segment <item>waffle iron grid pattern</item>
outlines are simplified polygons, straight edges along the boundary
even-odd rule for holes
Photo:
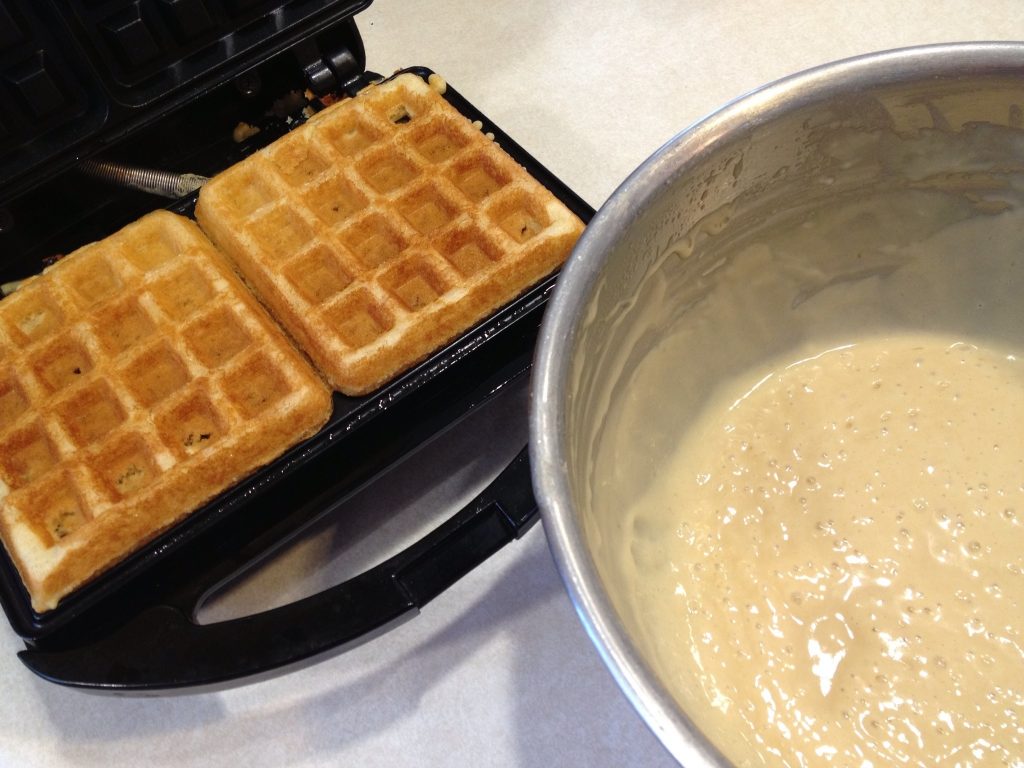
[[[0,304],[0,532],[26,583],[36,611],[50,610],[59,598],[322,425],[330,413],[330,396],[322,382],[270,321],[193,222],[163,211],[147,216],[105,240],[80,248]]]
[[[416,74],[405,74],[322,111],[295,131],[213,179],[201,192],[195,215],[212,240],[235,261],[248,283],[337,389],[352,396],[367,393],[424,357],[549,273],[565,259],[582,230],[582,222]]]
[[[88,115],[88,98],[94,94],[92,88],[81,81],[87,65],[72,45],[68,45],[60,30],[47,25],[44,15],[37,16],[34,10],[39,0],[0,0],[0,161],[0,179],[8,156],[29,143],[41,144],[37,139],[56,129],[71,130],[85,130],[95,126],[99,115]]]
[[[62,0],[62,14],[77,38],[87,40],[94,61],[104,72],[105,85],[127,103],[141,104],[247,52],[300,25],[325,16],[336,18],[354,13],[363,3],[359,0]]]

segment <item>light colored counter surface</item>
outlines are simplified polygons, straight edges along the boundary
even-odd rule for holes
[[[668,765],[670,760],[615,687],[573,613],[538,526],[391,633],[339,657],[267,682],[219,693],[155,699],[112,699],[61,689],[35,679],[15,657],[22,643],[5,625],[0,630],[0,766],[147,765],[571,766]],[[379,0],[359,17],[371,69],[384,73],[407,65],[429,65],[595,207],[635,166],[674,134],[725,102],[774,78],[836,58],[903,45],[961,40],[1024,38],[1024,27],[1016,0],[788,1],[746,2],[714,0],[617,2],[549,0],[485,3],[474,0]],[[525,441],[526,398],[514,391],[368,491],[208,610],[207,617],[222,617],[293,599],[342,577],[384,542],[415,535],[434,511],[468,499]],[[380,508],[399,511],[380,524]]]

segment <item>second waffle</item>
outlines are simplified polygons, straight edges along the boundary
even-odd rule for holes
[[[260,298],[317,365],[334,388],[348,395],[367,394],[424,358],[553,271],[568,255],[584,227],[577,217],[441,96],[438,90],[415,74],[403,74],[322,111],[301,127],[211,180],[200,194],[195,216],[208,235],[233,261]]]

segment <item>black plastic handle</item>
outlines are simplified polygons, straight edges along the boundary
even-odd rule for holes
[[[377,636],[406,619],[511,540],[520,537],[539,517],[532,493],[528,456],[526,448],[469,504],[423,538],[385,562],[341,584],[291,604],[246,617],[208,625],[197,624],[186,609],[164,604],[148,607],[116,629],[84,646],[58,650],[27,649],[18,655],[31,670],[50,682],[101,692],[124,694],[165,693],[176,689],[207,690],[245,683],[308,664],[328,653],[338,653]]]

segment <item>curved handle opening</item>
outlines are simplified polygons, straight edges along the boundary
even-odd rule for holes
[[[29,668],[51,682],[98,692],[136,694],[207,690],[250,682],[303,665],[330,653],[338,653],[378,635],[407,618],[511,540],[521,535],[537,518],[537,507],[532,495],[528,457],[525,447],[501,474],[473,500],[425,537],[369,571],[302,600],[249,616],[206,625],[196,623],[180,608],[162,604],[145,609],[130,621],[84,647],[55,650],[27,649],[18,655]]]

